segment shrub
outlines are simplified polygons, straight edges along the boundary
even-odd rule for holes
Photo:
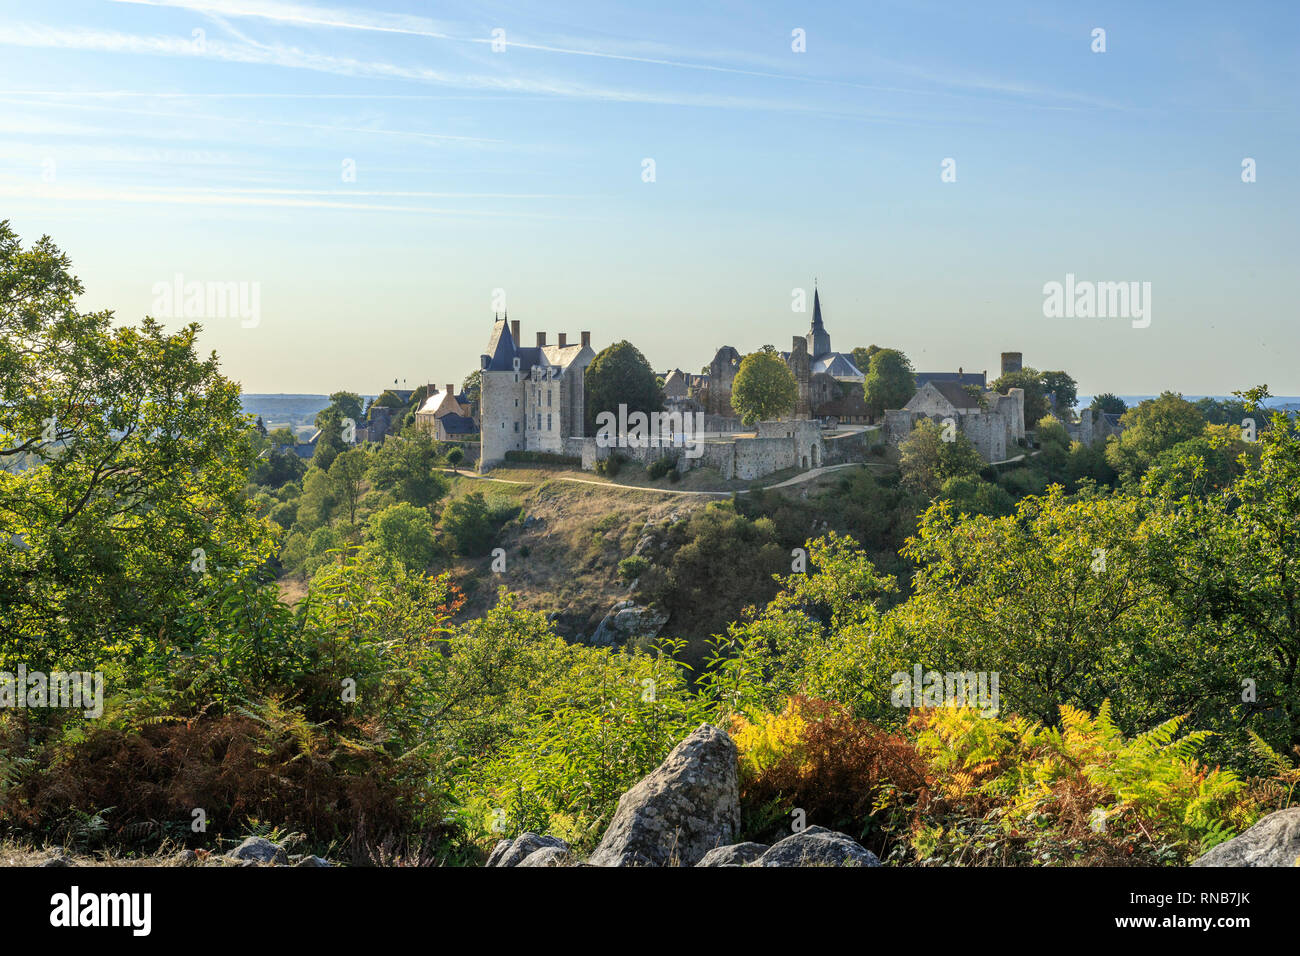
[[[667,458],[660,458],[649,463],[645,469],[650,479],[657,480],[663,477],[671,471],[675,470],[676,464],[674,460]]]
[[[624,582],[630,583],[640,577],[650,565],[649,559],[638,555],[632,555],[619,562],[618,569],[620,576]]]

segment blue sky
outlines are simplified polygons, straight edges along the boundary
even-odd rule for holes
[[[650,3],[326,3],[261,0],[0,2],[0,210],[27,240],[48,232],[72,257],[88,289],[83,304],[132,321],[153,310],[156,283],[173,280],[258,283],[260,322],[207,316],[203,340],[249,392],[322,392],[463,379],[487,341],[497,288],[530,344],[536,331],[592,331],[595,348],[628,337],[659,368],[699,369],[721,345],[787,347],[809,318],[791,310],[792,289],[818,286],[835,348],[872,344],[902,348],[920,369],[995,369],[1001,350],[1022,350],[1027,365],[1071,371],[1083,391],[1220,393],[1266,381],[1276,394],[1300,394],[1296,297],[1299,7],[1289,3]],[[1124,319],[1045,319],[1042,285],[1065,278],[1152,283],[1151,326],[1140,330]],[[1244,157],[1257,161],[1257,182],[1241,182]],[[955,159],[957,182],[940,181],[945,158]],[[1097,27],[1106,30],[1106,53],[1091,50]],[[792,30],[805,31],[806,52],[792,51]],[[642,181],[644,159],[655,160],[655,182]],[[493,30],[504,30],[505,52],[493,51]]]

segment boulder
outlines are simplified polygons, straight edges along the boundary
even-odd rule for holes
[[[876,855],[863,847],[847,835],[818,826],[812,826],[803,831],[782,839],[749,865],[766,867],[843,866],[878,867],[882,865]]]
[[[533,852],[518,863],[518,867],[555,867],[572,865],[573,859],[568,849],[557,846],[547,846]]]
[[[289,858],[287,852],[280,846],[264,838],[258,837],[250,837],[226,855],[232,859],[244,862],[289,865]]]
[[[56,851],[55,854],[35,866],[40,867],[51,867],[58,868],[75,866],[72,859],[61,851]]]
[[[569,851],[568,844],[557,838],[524,831],[512,841],[501,841],[490,855],[487,865],[498,867],[514,867],[522,863],[527,857],[544,848],[556,848]],[[507,844],[503,849],[502,844]]]
[[[759,858],[769,847],[764,844],[747,842],[714,848],[695,864],[696,867],[744,866]]]
[[[491,852],[485,864],[486,867],[495,867],[509,850],[513,842],[511,839],[501,839],[495,846]]]
[[[1218,845],[1192,863],[1196,867],[1288,867],[1300,865],[1300,807],[1293,807],[1266,815],[1243,833]]]
[[[623,644],[636,637],[655,637],[668,619],[668,614],[662,611],[637,605],[631,601],[622,601],[615,604],[602,620],[593,635],[591,643],[596,646]]]
[[[740,828],[740,818],[736,747],[724,730],[704,724],[676,746],[659,767],[620,797],[615,815],[589,862],[599,866],[660,866],[674,864],[693,867],[709,850],[732,843]]]
[[[306,855],[296,862],[294,866],[301,867],[333,867],[334,864],[323,858],[313,855]]]

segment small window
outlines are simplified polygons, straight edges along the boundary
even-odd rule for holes
[[[518,434],[519,428],[519,422],[517,421],[515,422],[514,423],[514,432]],[[502,427],[504,427],[504,423],[502,423]]]
[[[546,398],[547,398],[546,404],[548,408],[552,406],[552,392],[548,390]]]
[[[548,431],[552,430],[552,417],[551,413],[547,413],[547,429]]]

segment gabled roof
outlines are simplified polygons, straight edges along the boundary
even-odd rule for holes
[[[833,352],[812,360],[810,367],[812,373],[822,372],[837,378],[848,378],[861,379],[865,376],[854,364],[851,358],[842,353]]]
[[[915,385],[919,388],[927,382],[954,382],[964,385],[974,385],[982,388],[987,386],[986,373],[930,372],[916,372],[914,376]]]
[[[951,381],[939,382],[930,381],[929,385],[936,390],[956,408],[961,409],[980,408],[981,404],[979,397],[971,393],[963,384]]]

